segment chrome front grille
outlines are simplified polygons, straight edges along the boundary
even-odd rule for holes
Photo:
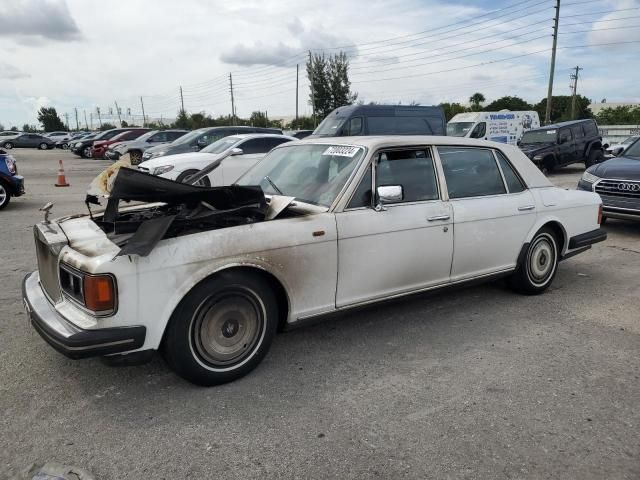
[[[38,266],[41,286],[46,294],[53,303],[58,303],[61,299],[61,295],[58,276],[58,255],[54,253],[46,242],[40,237],[37,231],[35,233],[35,240]]]
[[[616,197],[622,197],[636,199],[640,199],[640,181],[628,180],[615,180],[605,179],[598,182],[595,187],[595,192],[601,195]]]

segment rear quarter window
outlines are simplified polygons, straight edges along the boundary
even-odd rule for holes
[[[433,134],[433,130],[430,125],[428,119],[419,117],[367,117],[369,135],[428,135]]]

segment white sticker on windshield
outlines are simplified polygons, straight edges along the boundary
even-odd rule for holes
[[[556,134],[556,130],[548,130],[545,132],[549,135],[553,135]]]
[[[353,158],[359,149],[358,147],[348,146],[330,146],[324,151],[322,155],[339,156],[348,157]]]

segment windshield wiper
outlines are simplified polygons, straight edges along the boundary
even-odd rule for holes
[[[276,184],[272,181],[268,175],[264,177],[270,184],[276,192],[280,195],[284,195],[282,191],[278,188]]]

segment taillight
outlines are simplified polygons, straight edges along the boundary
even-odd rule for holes
[[[14,175],[17,174],[17,168],[15,160],[11,156],[7,156],[6,158],[5,156],[5,162],[8,170],[10,174]]]
[[[110,275],[86,275],[83,282],[84,302],[87,308],[95,312],[114,312],[116,304],[116,296],[114,280]]]
[[[603,207],[601,203],[599,206],[598,213],[598,217],[597,221],[599,225],[602,223],[603,209]]]

